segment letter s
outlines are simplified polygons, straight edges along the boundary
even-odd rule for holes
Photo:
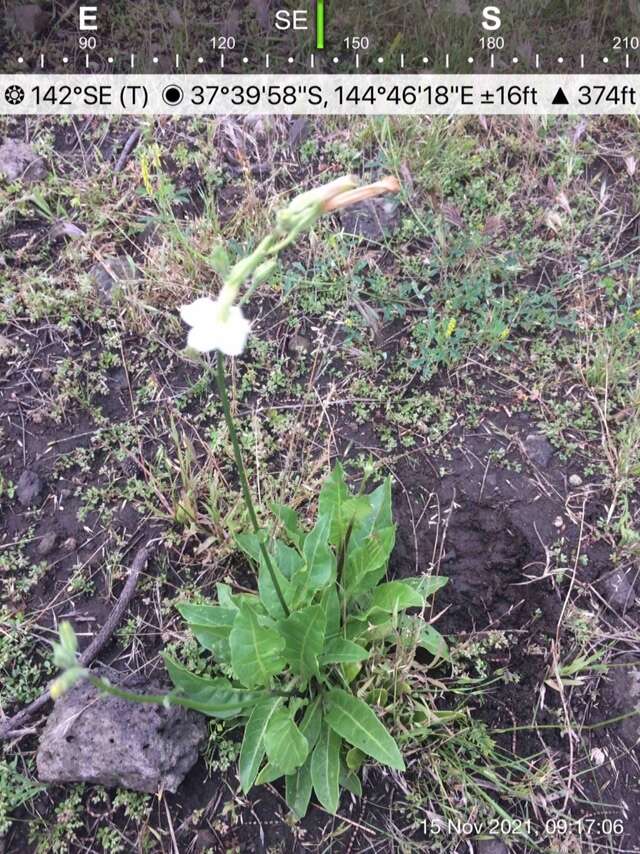
[[[482,27],[488,31],[495,31],[501,28],[501,12],[499,7],[495,6],[488,6],[483,9],[482,15],[483,17]]]

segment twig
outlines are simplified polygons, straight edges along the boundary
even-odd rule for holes
[[[120,622],[134,594],[140,573],[147,563],[152,550],[148,546],[140,549],[137,553],[132,563],[127,580],[113,609],[106,621],[94,639],[79,657],[79,663],[83,666],[88,666],[104,647]],[[14,735],[14,731],[25,724],[28,719],[46,705],[50,701],[49,687],[39,697],[7,721],[0,729],[0,741],[10,738]],[[26,734],[16,732],[15,735]]]
[[[137,127],[131,134],[127,140],[119,157],[114,167],[114,174],[120,173],[123,169],[131,153],[137,144],[141,136],[142,131],[142,127]]]

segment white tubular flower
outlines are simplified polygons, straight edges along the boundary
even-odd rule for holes
[[[191,327],[187,341],[189,347],[202,353],[218,350],[226,355],[237,356],[244,351],[251,325],[238,306],[225,304],[207,297],[202,297],[189,304],[180,307],[181,318]]]

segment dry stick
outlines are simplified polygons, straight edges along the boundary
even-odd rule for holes
[[[142,128],[138,126],[131,134],[127,140],[121,153],[114,167],[114,174],[120,173],[123,169],[131,153],[141,137],[142,132]]]
[[[143,547],[137,553],[133,561],[124,587],[112,611],[104,624],[94,639],[79,657],[79,663],[83,666],[88,666],[99,653],[108,641],[121,620],[134,594],[140,573],[145,566],[150,556],[152,550],[148,547]],[[15,730],[22,725],[34,714],[46,705],[50,699],[49,687],[39,697],[7,721],[0,729],[0,741],[5,740],[12,737]]]

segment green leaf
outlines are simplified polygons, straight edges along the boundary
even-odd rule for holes
[[[358,797],[362,797],[362,788],[361,783],[358,777],[354,772],[350,772],[343,768],[341,768],[340,778],[339,781],[341,786],[351,792]]]
[[[318,739],[321,730],[322,718],[321,699],[319,695],[313,702],[308,705],[300,725],[300,730],[306,738],[308,743],[310,754],[300,768],[294,774],[286,776],[286,801],[291,810],[301,819],[307,812],[312,790],[311,769],[311,753]]]
[[[402,582],[412,587],[426,599],[434,594],[448,583],[449,578],[441,576],[424,576],[403,578]]]
[[[246,532],[235,535],[235,540],[240,549],[252,560],[257,564],[259,564],[261,556],[261,550],[260,546],[261,540],[260,536],[252,532]]]
[[[308,607],[293,613],[287,618],[278,622],[278,630],[285,640],[284,655],[294,673],[307,679],[318,673],[318,657],[323,650],[326,625],[326,614],[321,604]]]
[[[337,463],[330,475],[324,482],[319,495],[318,512],[319,519],[326,516],[330,521],[330,527],[328,535],[330,542],[337,547],[343,539],[348,523],[344,518],[343,509],[343,504],[351,498],[344,476],[344,471],[341,465]]]
[[[395,543],[395,526],[389,526],[375,531],[364,539],[353,550],[349,550],[344,570],[343,584],[349,596],[366,591],[374,587],[386,572],[388,561]]]
[[[269,614],[275,619],[279,619],[285,616],[285,613],[274,585],[271,574],[262,555],[261,554],[259,562],[258,587],[261,601]],[[287,605],[291,605],[292,593],[291,586],[276,564],[272,561],[272,568],[281,592]]]
[[[322,665],[343,663],[355,663],[363,661],[369,658],[369,652],[361,646],[351,641],[340,638],[335,638],[326,644],[324,651],[320,657],[320,662]]]
[[[239,777],[242,789],[245,794],[251,789],[265,754],[264,735],[271,719],[282,703],[282,698],[274,697],[267,697],[255,705],[246,725],[239,760]]]
[[[311,759],[311,778],[314,790],[321,804],[330,812],[335,814],[338,808],[339,800],[340,751],[341,739],[337,733],[323,722],[318,741],[314,749]]]
[[[267,685],[272,676],[284,669],[285,663],[282,653],[285,644],[284,640],[275,629],[260,625],[255,614],[247,604],[243,603],[235,619],[229,638],[232,667],[239,680],[248,687],[259,685]]]
[[[393,631],[394,625],[388,614],[380,609],[374,609],[365,615],[353,616],[349,617],[347,622],[346,629],[347,638],[351,640],[362,640],[368,642],[385,638]]]
[[[385,612],[392,613],[412,607],[422,607],[424,603],[422,595],[416,591],[413,587],[400,581],[392,581],[379,586],[373,591],[372,602],[372,607],[379,608]]]
[[[279,540],[274,542],[273,551],[273,556],[275,563],[287,580],[292,580],[295,576],[304,566],[304,560],[297,550],[288,546]]]
[[[325,610],[327,622],[326,629],[326,637],[331,638],[339,634],[341,621],[340,602],[336,585],[332,585],[323,592],[321,602]]]
[[[330,516],[320,516],[314,528],[306,537],[303,550],[306,566],[304,583],[305,589],[316,590],[326,587],[335,577],[335,558],[328,544],[328,537],[330,525]]]
[[[448,646],[443,636],[434,628],[430,624],[426,624],[420,636],[419,645],[431,653],[437,658],[441,658],[447,661],[451,661],[451,657],[449,651]]]
[[[291,541],[300,549],[302,548],[306,534],[300,526],[298,514],[291,508],[286,505],[272,502],[270,506],[274,513],[283,525]]]
[[[346,764],[349,771],[356,771],[360,768],[364,761],[364,754],[356,746],[347,752],[346,759]]]
[[[236,613],[235,609],[209,605],[195,605],[186,603],[177,605],[177,610],[187,622],[191,631],[203,647],[212,652],[219,658],[226,662],[230,660],[230,653],[228,639]]]
[[[326,696],[326,707],[325,720],[332,729],[350,744],[384,764],[401,771],[406,770],[401,754],[395,741],[370,707],[357,697],[339,688],[333,688]]]
[[[235,717],[242,713],[245,709],[264,697],[264,692],[247,691],[233,687],[229,680],[219,677],[212,679],[198,676],[192,673],[170,657],[165,654],[164,659],[166,668],[170,678],[177,690],[177,694],[181,699],[181,704],[210,716],[225,719]]]
[[[289,807],[295,814],[299,818],[303,818],[306,814],[309,804],[312,790],[311,767],[311,756],[309,756],[303,765],[294,774],[286,776],[285,787],[285,793],[286,801]]]
[[[257,786],[272,782],[283,776],[283,771],[273,765],[268,761],[262,768],[255,780],[255,785]]]
[[[294,722],[291,710],[280,708],[272,715],[264,736],[264,743],[269,763],[282,770],[283,774],[287,775],[291,774],[305,762],[309,752],[308,741]]]
[[[355,548],[374,532],[383,530],[393,526],[392,509],[391,478],[386,478],[380,486],[366,496],[370,507],[370,512],[365,518],[358,521],[353,530],[350,541],[351,547]]]

